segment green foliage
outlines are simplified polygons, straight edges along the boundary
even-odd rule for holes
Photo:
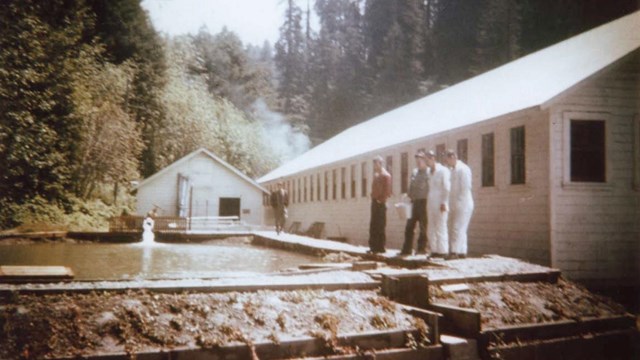
[[[167,71],[168,77],[162,100],[166,107],[167,125],[159,136],[159,144],[162,155],[160,165],[165,166],[194,150],[201,147],[207,148],[232,165],[251,176],[262,174],[275,166],[275,156],[269,149],[261,125],[250,118],[229,100],[216,96],[209,91],[208,73],[193,72],[194,64],[199,62],[202,37],[198,40],[182,37],[167,41],[166,48],[170,66]]]
[[[0,7],[0,22],[3,34],[0,38],[0,125],[0,206],[24,203],[36,198],[63,203],[68,201],[67,190],[70,185],[76,142],[79,136],[79,120],[74,117],[70,95],[72,88],[70,73],[74,70],[72,61],[78,54],[82,46],[81,37],[86,16],[83,8],[70,1],[39,2],[35,1],[14,1]],[[64,4],[69,11],[58,11]],[[1,224],[7,219],[0,219]]]

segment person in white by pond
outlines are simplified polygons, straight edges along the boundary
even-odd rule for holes
[[[277,182],[277,190],[271,194],[270,199],[271,206],[274,210],[276,233],[277,231],[278,236],[280,232],[284,231],[285,224],[287,216],[287,208],[289,204],[289,199],[287,191],[284,188],[283,182]]]
[[[447,226],[449,196],[451,184],[450,181],[450,172],[447,168],[436,161],[436,157],[434,151],[429,151],[426,155],[427,163],[429,170],[429,190],[427,204],[428,226],[427,232],[429,248],[431,252],[431,257],[447,257],[449,252],[448,231]]]
[[[449,239],[451,255],[452,258],[466,257],[467,251],[467,230],[474,208],[474,203],[472,195],[472,176],[471,169],[465,163],[458,159],[457,154],[452,150],[448,150],[446,156],[446,162],[451,171],[451,188],[449,200],[450,213],[449,218]]]

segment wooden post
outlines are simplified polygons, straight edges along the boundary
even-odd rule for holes
[[[415,306],[421,308],[427,308],[428,304],[428,295],[429,281],[426,275],[420,274],[415,274],[399,275],[400,274],[391,276],[383,275],[382,282],[382,293],[392,300],[406,305]]]

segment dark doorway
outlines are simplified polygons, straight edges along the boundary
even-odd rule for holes
[[[219,216],[238,216],[240,219],[240,198],[220,198],[219,205]]]

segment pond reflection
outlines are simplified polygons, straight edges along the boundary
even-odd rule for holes
[[[152,279],[197,278],[227,276],[231,273],[264,273],[273,272],[311,262],[316,262],[317,258],[285,251],[254,246],[241,241],[226,241],[222,240],[204,244],[154,244],[150,246],[142,246],[138,244],[94,244],[46,243],[0,245],[0,265],[64,265],[72,268],[78,280]]]

